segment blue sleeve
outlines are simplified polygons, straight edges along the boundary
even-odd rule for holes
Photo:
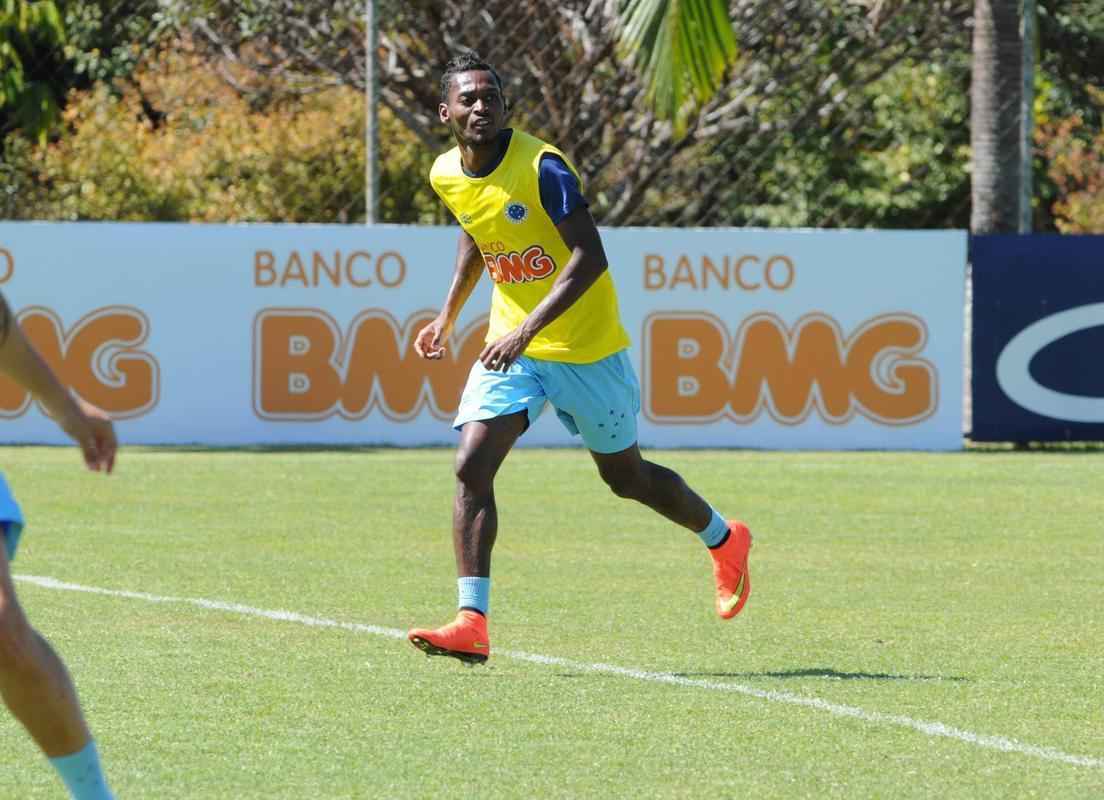
[[[541,158],[538,175],[540,196],[542,205],[554,224],[558,224],[580,206],[586,207],[589,205],[581,193],[578,180],[563,160],[557,156],[549,154]]]

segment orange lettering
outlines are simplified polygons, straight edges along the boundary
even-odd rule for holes
[[[818,317],[805,318],[791,334],[776,318],[768,315],[754,315],[741,326],[739,367],[730,398],[730,406],[737,417],[748,418],[756,416],[765,400],[775,418],[794,421],[806,418],[812,404],[816,403],[828,420],[845,419],[851,410],[851,397],[838,329],[833,321]]]
[[[865,326],[852,337],[848,360],[848,367],[856,399],[867,416],[882,421],[895,421],[899,424],[927,418],[937,405],[937,376],[931,364],[923,359],[908,357],[917,355],[926,343],[927,333],[922,321],[909,315],[891,315],[880,319],[877,324]]]
[[[673,289],[681,283],[688,283],[692,288],[697,289],[698,287],[691,264],[687,256],[683,255],[678,260],[669,288]]]
[[[664,269],[664,260],[662,256],[655,254],[647,254],[644,258],[644,286],[645,290],[652,291],[664,288],[666,281],[666,275]]]
[[[792,329],[772,314],[755,314],[745,320],[730,344],[724,322],[710,314],[671,313],[651,315],[644,324],[644,413],[653,420],[666,423],[711,421],[725,417],[741,423],[752,422],[765,410],[775,421],[790,425],[801,423],[815,409],[825,421],[839,425],[857,414],[885,425],[909,425],[930,417],[938,409],[937,374],[932,363],[919,357],[928,337],[922,320],[909,314],[881,315],[865,322],[848,339],[835,320],[818,312],[802,317]]]
[[[516,251],[493,254],[485,250],[481,252],[492,279],[498,283],[520,283],[543,279],[552,274],[556,268],[555,261],[538,245],[528,247],[522,254]]]
[[[34,306],[18,314],[18,321],[27,337],[48,364],[76,394],[107,412],[116,420],[142,416],[157,405],[159,392],[160,369],[155,357],[137,348],[148,339],[149,323],[143,312],[133,308],[117,306],[97,309],[79,320],[67,334],[59,317],[49,309]],[[22,387],[6,377],[0,379],[0,416],[13,417],[23,414],[29,405],[30,397]]]
[[[490,253],[484,252],[483,255],[486,266],[491,279],[495,282],[501,282],[498,271],[496,255]]]
[[[554,260],[544,252],[540,246],[532,246],[523,253],[523,263],[529,280],[540,280],[554,272],[556,265]]]
[[[761,287],[762,283],[747,283],[743,280],[742,273],[742,269],[746,263],[759,263],[759,259],[754,256],[742,256],[736,262],[734,268],[734,275],[736,284],[742,289],[746,291],[753,291]]]
[[[444,363],[422,359],[414,352],[413,341],[418,331],[436,316],[428,312],[412,315],[402,326],[386,312],[374,310],[361,314],[352,324],[350,338],[349,369],[343,393],[343,406],[354,417],[364,416],[377,401],[387,417],[399,419],[413,419],[426,404],[437,417],[446,417],[456,412],[469,369],[482,349],[485,324],[478,325],[477,335],[472,336],[470,327],[460,339],[459,347],[449,345]]]
[[[414,335],[436,315],[429,312],[417,312],[401,324],[386,311],[370,308],[354,318],[346,338],[330,315],[315,309],[266,309],[259,314],[254,325],[254,406],[258,416],[270,419],[324,419],[338,414],[350,419],[361,419],[378,407],[385,416],[401,421],[415,417],[426,407],[436,418],[449,419],[456,411],[467,374],[483,346],[486,317],[455,335],[444,361],[427,361],[413,352]]]
[[[707,256],[702,256],[702,277],[703,289],[709,289],[709,277],[711,272],[715,276],[723,288],[729,288],[729,257],[726,255],[723,262],[724,267],[723,272],[719,271],[713,261]]]
[[[345,268],[347,277],[350,285],[360,288],[369,287],[372,283],[371,278],[365,278],[361,280],[354,276],[353,267],[354,260],[361,259],[371,262],[371,254],[363,251],[354,251],[348,258]]]
[[[376,263],[376,276],[382,286],[389,288],[393,288],[402,284],[405,279],[406,271],[406,264],[401,254],[393,251],[389,251],[380,255]],[[394,261],[397,265],[396,277],[388,281],[384,266],[387,261]]]
[[[508,254],[497,254],[496,259],[498,276],[497,281],[504,283],[518,283],[525,282],[527,277],[522,255],[516,252],[512,252]]]
[[[795,268],[791,259],[786,256],[774,256],[767,262],[766,269],[766,281],[768,286],[777,291],[783,291],[789,288],[793,284],[795,275]],[[780,264],[783,265],[786,277],[783,282],[776,282],[774,276],[775,266]]]
[[[683,418],[712,419],[723,413],[729,384],[722,362],[728,338],[722,321],[710,316],[665,314],[652,316],[645,324],[645,381],[652,416],[658,419]]]
[[[300,282],[304,288],[310,286],[306,271],[298,252],[293,251],[286,266],[280,282],[281,287],[286,286],[289,281],[295,280]]]
[[[267,309],[257,316],[254,326],[254,389],[255,407],[259,416],[267,418],[317,419],[330,416],[341,395],[341,378],[335,365],[339,334],[328,315],[308,309]]]
[[[321,275],[325,274],[330,281],[332,286],[339,287],[341,283],[341,255],[340,251],[335,251],[332,268],[327,262],[322,254],[316,251],[312,254],[313,284],[316,287],[320,285]]]
[[[277,276],[275,268],[275,256],[271,251],[265,250],[255,251],[254,268],[254,278],[255,286],[260,287],[265,287],[273,285],[275,283]]]

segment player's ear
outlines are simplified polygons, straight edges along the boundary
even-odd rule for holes
[[[439,118],[442,123],[447,124],[449,120],[448,106],[445,102],[440,102],[438,108]]]

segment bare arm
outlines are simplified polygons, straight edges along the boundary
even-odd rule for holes
[[[437,318],[418,333],[414,343],[415,351],[424,358],[439,359],[445,354],[445,348],[441,345],[451,332],[460,312],[476,286],[485,268],[483,257],[476,243],[468,233],[461,229],[458,240],[454,274],[444,304]]]
[[[500,339],[487,345],[479,357],[488,369],[503,369],[519,357],[535,336],[545,327],[564,313],[588,290],[607,268],[607,260],[598,230],[587,208],[581,205],[558,224],[557,229],[571,253],[569,260],[555,281],[550,292],[533,310],[519,327]]]
[[[0,370],[28,391],[46,410],[62,429],[80,445],[86,464],[90,469],[110,472],[113,468],[117,442],[111,421],[103,412],[71,394],[26,338],[5,300],[0,294],[0,319],[6,322],[6,330],[0,343]]]

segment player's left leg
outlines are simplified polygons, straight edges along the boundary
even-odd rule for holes
[[[581,435],[597,464],[601,477],[617,496],[638,501],[698,535],[709,550],[712,559],[717,594],[716,609],[723,618],[735,616],[743,607],[750,591],[747,558],[751,537],[746,525],[737,521],[726,521],[673,470],[643,459],[637,445],[637,415],[640,409],[639,384],[627,353],[623,351],[591,364],[542,364],[542,374],[549,400],[568,429]]]
[[[638,501],[698,535],[708,549],[713,563],[717,613],[727,620],[739,613],[747,602],[751,587],[748,564],[751,536],[748,526],[737,520],[726,520],[690,487],[679,474],[668,468],[644,459],[635,443],[631,447],[616,453],[591,452],[602,478],[617,496]]]
[[[112,796],[104,780],[97,751],[83,716],[73,683],[62,661],[46,640],[31,627],[16,595],[6,548],[0,546],[0,695],[11,712],[24,726],[58,772],[75,800],[109,800]]]

